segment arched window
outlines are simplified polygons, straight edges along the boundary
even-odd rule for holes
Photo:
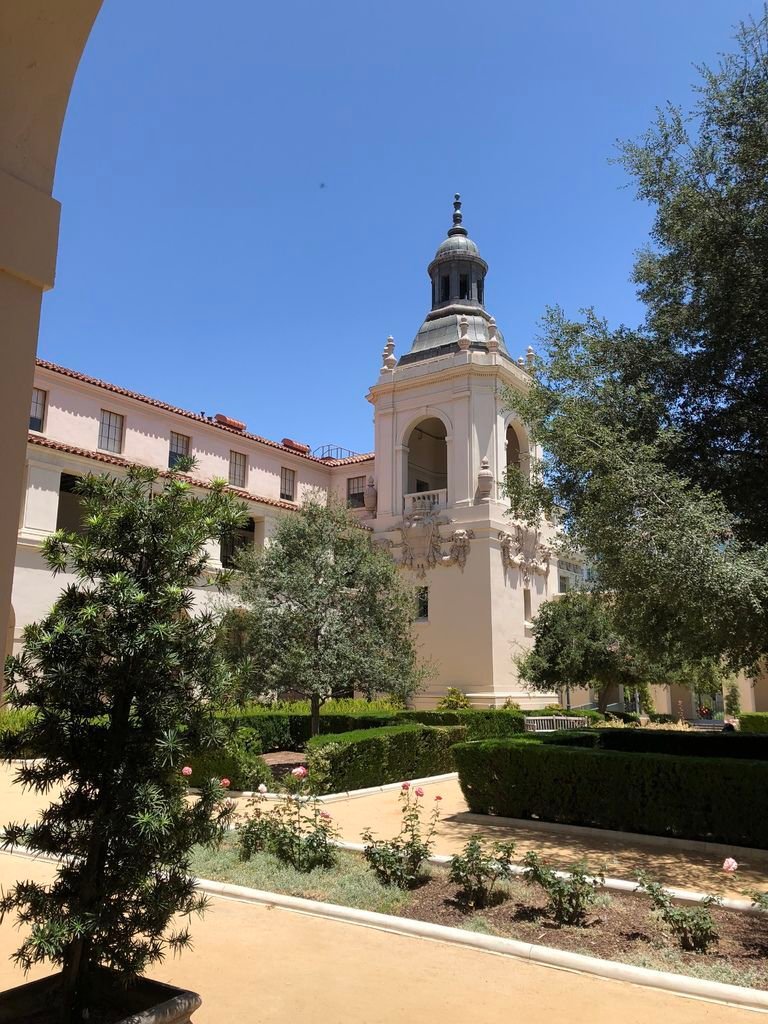
[[[406,496],[425,495],[424,503],[428,501],[432,504],[445,503],[445,494],[441,495],[435,493],[447,491],[447,431],[444,423],[436,417],[430,417],[421,421],[413,427],[406,441],[408,451],[407,474],[405,488]],[[430,499],[426,498],[426,494],[435,495]]]
[[[521,454],[519,438],[513,426],[509,425],[506,432],[506,463],[507,469],[512,468],[521,469]]]

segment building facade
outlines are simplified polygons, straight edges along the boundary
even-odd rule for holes
[[[211,543],[212,562],[230,565],[236,546],[266,544],[279,516],[293,513],[310,494],[345,500],[417,588],[418,616],[414,626],[422,655],[432,662],[436,672],[414,705],[432,707],[449,686],[463,690],[477,706],[499,706],[509,699],[531,708],[556,700],[558,695],[530,694],[518,681],[514,658],[531,644],[531,623],[541,603],[578,584],[583,567],[557,557],[553,523],[534,530],[510,518],[501,483],[510,464],[526,471],[532,458],[527,430],[514,412],[514,395],[527,388],[532,351],[514,359],[484,301],[487,266],[463,224],[460,197],[456,195],[452,224],[428,268],[432,304],[409,349],[398,357],[391,337],[384,348],[379,376],[367,395],[374,409],[375,452],[360,455],[324,449],[317,451],[287,438],[278,443],[249,432],[245,424],[222,414],[195,413],[38,359],[30,412],[24,499],[20,517],[8,649],[19,646],[23,626],[44,616],[68,579],[51,576],[40,555],[42,540],[58,528],[77,529],[80,520],[75,478],[90,472],[124,473],[132,463],[167,470],[183,455],[195,456],[194,481],[200,487],[222,476],[247,505],[250,520],[223,545]],[[768,682],[742,684],[742,708],[768,707]],[[695,696],[661,689],[655,694],[658,710],[675,710],[680,699],[690,713]],[[590,701],[584,692],[573,703]]]

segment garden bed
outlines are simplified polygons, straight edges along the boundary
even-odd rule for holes
[[[381,885],[359,855],[341,851],[336,867],[302,873],[278,861],[272,854],[258,853],[246,864],[238,860],[235,836],[229,836],[219,851],[196,851],[192,869],[200,877],[492,935],[506,937],[604,959],[724,983],[768,990],[768,917],[713,907],[712,913],[721,941],[706,954],[681,951],[651,910],[648,899],[640,895],[604,892],[598,905],[589,912],[586,927],[557,926],[545,913],[546,897],[540,889],[517,879],[501,886],[507,898],[493,906],[474,911],[457,902],[457,889],[444,870],[431,865],[427,879],[418,888],[406,892]]]

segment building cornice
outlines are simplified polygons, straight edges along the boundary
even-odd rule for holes
[[[399,367],[392,371],[383,371],[379,381],[371,386],[366,397],[374,405],[379,397],[423,388],[425,384],[436,384],[471,378],[501,379],[511,386],[526,390],[530,385],[531,379],[529,374],[523,369],[494,357],[494,362],[480,362],[470,358],[457,363],[454,355],[449,365],[426,369],[426,362]]]

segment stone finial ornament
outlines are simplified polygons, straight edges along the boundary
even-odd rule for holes
[[[389,335],[382,354],[383,363],[382,370],[394,370],[397,361],[394,355],[395,343],[393,337]]]
[[[521,355],[517,360],[517,364],[521,367],[525,368],[525,361],[524,359]]]
[[[528,345],[526,353],[525,361],[528,368],[533,368],[535,361],[535,354],[534,349]]]
[[[489,467],[489,460],[485,455],[481,462],[481,468],[478,474],[477,483],[477,498],[479,502],[489,502],[493,484],[493,474]]]
[[[461,351],[467,351],[470,346],[470,340],[468,335],[469,323],[466,316],[462,315],[459,321],[459,331],[458,346]]]
[[[494,317],[491,317],[488,326],[488,347],[489,351],[498,351],[500,347],[500,343],[497,334],[497,325]]]
[[[364,494],[364,506],[369,513],[374,514],[377,507],[377,489],[375,485],[375,481],[373,475],[368,475],[367,482]]]

